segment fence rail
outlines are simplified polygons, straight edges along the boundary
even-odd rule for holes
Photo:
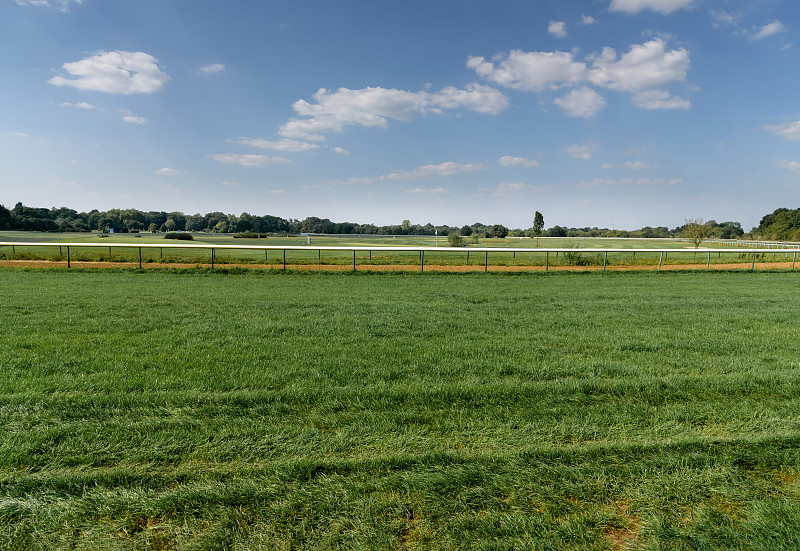
[[[505,253],[526,254],[543,255],[545,272],[551,267],[551,255],[595,255],[595,260],[601,255],[603,271],[608,265],[609,254],[628,254],[635,258],[636,254],[658,256],[658,270],[660,270],[670,255],[701,255],[706,258],[706,269],[710,271],[712,255],[720,259],[724,255],[738,255],[740,259],[751,258],[751,269],[754,269],[758,255],[784,255],[787,263],[791,258],[791,269],[794,271],[800,249],[796,244],[782,248],[717,248],[687,249],[665,248],[532,248],[510,247],[451,247],[379,246],[322,246],[300,245],[219,245],[188,243],[169,243],[165,244],[147,243],[136,244],[25,242],[0,242],[0,247],[10,247],[14,256],[17,250],[38,247],[58,248],[62,258],[66,249],[66,266],[71,268],[75,249],[109,249],[131,249],[138,252],[138,266],[143,267],[143,250],[160,249],[162,257],[164,249],[202,250],[210,252],[210,263],[212,268],[217,264],[215,252],[232,250],[249,251],[263,251],[268,265],[268,252],[273,251],[283,251],[283,269],[287,268],[286,251],[318,251],[320,260],[322,251],[335,252],[352,252],[353,270],[357,267],[357,252],[369,252],[371,261],[372,253],[411,252],[419,254],[420,272],[425,270],[425,253],[440,253],[467,254],[482,253],[484,270],[489,271],[489,254]]]

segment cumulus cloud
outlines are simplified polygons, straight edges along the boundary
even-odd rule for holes
[[[751,40],[761,40],[768,37],[784,32],[787,28],[778,20],[776,20],[759,28],[755,33],[750,36]]]
[[[268,140],[261,138],[249,138],[243,137],[235,140],[227,140],[230,142],[245,145],[252,147],[287,152],[301,152],[318,149],[319,145],[299,140],[285,139],[274,141]]]
[[[415,92],[377,87],[370,87],[356,90],[341,88],[335,91],[320,89],[313,96],[314,103],[299,99],[292,107],[301,118],[293,118],[280,127],[279,134],[287,138],[320,141],[325,139],[325,134],[341,132],[346,126],[357,125],[368,127],[387,127],[389,119],[407,121],[419,114],[439,114],[448,109],[466,109],[489,114],[498,114],[508,106],[508,100],[504,94],[491,87],[473,83],[462,89],[450,86],[434,93],[426,91]]]
[[[445,162],[440,164],[423,165],[414,169],[389,173],[376,177],[368,178],[350,178],[344,183],[353,184],[368,184],[389,181],[404,180],[427,179],[441,177],[448,177],[483,170],[487,167],[481,163],[467,163]]]
[[[141,124],[139,125],[145,124],[149,121],[147,118],[130,114],[125,114],[123,117],[123,121],[127,123],[136,124]]]
[[[225,70],[225,66],[222,64],[211,64],[205,65],[200,67],[200,71],[205,74],[212,74],[222,72]]]
[[[762,129],[766,130],[783,139],[793,141],[800,140],[800,121],[795,121],[793,122],[789,122],[776,125],[766,125],[762,126]]]
[[[503,156],[498,160],[499,164],[505,167],[527,167],[525,168],[540,167],[540,162],[536,160],[521,157],[509,156]]]
[[[647,168],[650,168],[650,165],[641,161],[627,161],[621,164],[616,164],[606,163],[600,166],[601,168],[608,169],[622,168],[632,170],[639,170]]]
[[[308,118],[291,120],[281,127],[280,134],[287,137],[321,140],[327,132],[339,132],[347,125],[359,125],[367,127],[386,127],[389,119],[408,121],[417,113],[441,113],[443,109],[453,109],[462,107],[485,113],[498,113],[507,107],[508,101],[503,94],[492,88],[472,83],[463,90],[448,86],[436,94],[425,92],[412,92],[394,89],[372,88],[353,90],[341,88],[334,93],[323,88],[314,94],[315,104],[300,100],[292,106],[298,114]]]
[[[518,90],[538,92],[548,89],[556,89],[561,87],[578,85],[586,79],[587,73],[587,67],[585,63],[576,61],[571,53],[558,51],[552,52],[527,52],[520,50],[512,50],[507,57],[495,65],[494,61],[487,61],[484,57],[472,56],[468,58],[467,67],[475,70],[478,75],[499,85]]]
[[[679,10],[691,7],[694,0],[612,0],[608,10],[612,11],[623,12],[629,14],[635,14],[645,10],[650,10],[664,14],[669,14]]]
[[[784,160],[780,160],[775,163],[778,168],[795,172],[800,171],[800,162],[796,161]]]
[[[568,116],[576,118],[588,118],[593,116],[607,106],[604,98],[593,89],[583,86],[583,87],[573,90],[564,96],[555,99],[554,103],[564,111]]]
[[[70,7],[73,3],[80,6],[84,0],[15,0],[17,5],[32,7],[44,7],[56,9],[62,12],[66,12],[70,11]]]
[[[69,107],[74,107],[87,110],[99,110],[99,108],[87,102],[82,102],[74,103],[68,102],[64,102],[60,104],[60,106]]]
[[[450,193],[448,189],[440,187],[426,189],[422,188],[416,188],[407,190],[407,193],[413,194],[426,195],[438,195]]]
[[[559,38],[566,38],[567,34],[566,29],[566,23],[559,21],[550,21],[548,25],[548,33]]]
[[[605,107],[605,100],[591,86],[631,94],[631,101],[634,106],[646,109],[685,109],[691,106],[689,100],[670,94],[669,87],[674,84],[685,82],[690,63],[690,53],[684,48],[667,51],[665,41],[660,37],[644,43],[632,45],[627,52],[619,56],[613,48],[605,47],[599,55],[589,57],[584,61],[576,60],[572,52],[526,52],[513,49],[504,60],[488,61],[482,57],[470,57],[466,65],[475,70],[478,75],[499,85],[513,89],[536,92],[568,87],[576,89],[553,101],[569,115],[576,117],[590,117]]]
[[[347,150],[341,147],[335,146],[337,147],[331,147],[330,150],[335,153],[337,154],[344,155],[350,155],[350,151]]]
[[[243,154],[224,153],[220,154],[215,154],[208,156],[217,162],[227,164],[237,164],[244,167],[257,167],[280,162],[288,162],[288,159],[280,157],[250,154]]]
[[[579,24],[585,26],[592,25],[598,23],[599,21],[593,17],[582,13],[581,18]]]
[[[156,170],[155,171],[156,174],[164,176],[175,176],[181,173],[179,171],[175,169],[164,167],[165,168],[160,168]]]
[[[583,160],[589,160],[592,158],[593,152],[597,145],[592,143],[591,144],[583,145],[573,144],[559,151],[568,155],[573,158]]]
[[[581,183],[581,187],[602,187],[625,186],[670,186],[679,184],[684,182],[682,178],[634,178],[608,179],[596,178],[589,181]]]
[[[69,86],[84,90],[100,91],[115,94],[129,95],[134,94],[148,94],[161,90],[169,77],[159,67],[155,58],[145,52],[113,51],[111,52],[102,52],[75,62],[65,63],[62,67],[72,78],[67,78],[61,75],[51,78],[48,83],[58,86]]]

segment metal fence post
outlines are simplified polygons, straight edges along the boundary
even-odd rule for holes
[[[546,252],[546,267],[545,265],[546,270],[544,271],[548,272],[549,270],[549,252],[550,251]]]
[[[213,247],[211,250],[211,266],[212,270],[214,268],[215,254],[215,250]]]
[[[71,266],[70,257],[70,248],[71,247],[67,246],[67,256],[68,268],[72,267]]]
[[[353,271],[356,271],[356,252],[357,251],[353,250]]]
[[[710,258],[711,254],[709,251],[707,258],[707,271],[711,270],[710,269]]]
[[[286,270],[286,249],[283,249],[283,270]]]
[[[662,270],[661,269],[663,257],[663,251],[661,251],[660,254],[659,258],[658,271]]]
[[[485,251],[485,273],[488,272],[488,251]]]
[[[754,266],[756,257],[756,253],[754,251],[752,261],[751,270],[754,270]]]
[[[796,269],[795,268],[795,264],[797,256],[797,252],[795,252],[793,258],[792,266],[792,270]]]
[[[608,253],[606,250],[604,254],[604,259],[603,270],[605,273],[606,269]]]
[[[421,255],[420,259],[421,261],[420,266],[421,264],[421,270],[419,271],[423,272],[424,270],[424,251],[421,251]]]
[[[138,249],[139,265],[140,270],[142,267],[142,249],[140,246]]]

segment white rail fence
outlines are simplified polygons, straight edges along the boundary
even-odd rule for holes
[[[797,246],[767,249],[763,248],[706,248],[700,249],[652,248],[528,248],[506,247],[423,247],[401,246],[372,247],[358,246],[316,246],[304,245],[282,246],[193,244],[183,243],[153,244],[149,243],[135,244],[79,243],[25,242],[0,242],[0,251],[4,247],[11,248],[12,256],[16,255],[18,250],[33,247],[58,248],[62,258],[66,249],[66,261],[68,269],[72,266],[75,249],[86,249],[107,248],[111,255],[111,249],[132,249],[138,252],[138,264],[141,269],[143,265],[142,250],[159,249],[162,257],[164,249],[202,250],[210,253],[211,268],[220,263],[216,261],[216,251],[264,251],[265,263],[269,264],[269,251],[282,252],[283,270],[287,267],[286,251],[317,251],[321,263],[322,252],[352,252],[353,270],[357,270],[357,253],[369,253],[370,264],[374,253],[409,252],[418,253],[420,272],[425,270],[425,253],[467,254],[467,264],[470,254],[482,254],[484,271],[489,271],[489,254],[512,253],[514,257],[521,252],[544,257],[544,268],[547,272],[551,266],[551,255],[567,254],[578,255],[602,255],[602,270],[607,270],[609,254],[632,255],[634,260],[637,253],[641,255],[658,255],[658,270],[661,270],[669,255],[682,255],[693,254],[693,259],[702,254],[706,260],[706,270],[710,270],[712,256],[733,255],[752,260],[750,268],[754,270],[758,255],[784,255],[785,262],[791,261],[791,269],[794,270],[800,250]]]

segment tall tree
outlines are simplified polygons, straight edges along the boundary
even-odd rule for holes
[[[541,235],[545,225],[543,215],[537,210],[535,213],[533,223],[533,228],[534,234],[538,237]]]
[[[696,219],[686,219],[684,228],[682,234],[694,243],[695,248],[699,248],[700,243],[712,234],[713,230],[712,224],[704,221],[701,217]]]

